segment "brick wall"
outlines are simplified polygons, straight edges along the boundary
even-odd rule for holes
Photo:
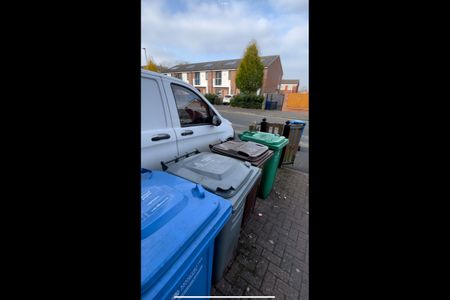
[[[208,93],[214,93],[213,86],[213,78],[214,72],[210,71],[206,71],[208,78],[207,82],[208,86]]]
[[[192,72],[187,72],[187,77],[189,84],[193,85],[194,73]]]
[[[222,97],[226,95],[228,95],[228,88],[220,88],[221,92],[221,97]]]
[[[283,73],[281,64],[280,57],[277,57],[277,58],[269,67],[264,70],[264,76],[262,89],[262,93],[272,93],[276,92],[281,81]]]
[[[206,92],[206,88],[204,87],[195,87],[201,92],[199,93],[205,94]]]
[[[230,71],[231,75],[230,80],[231,94],[237,95],[235,94],[237,94],[236,89],[236,78],[237,70],[232,70]]]
[[[281,93],[286,95],[292,93],[298,93],[298,85],[296,84],[283,84],[280,91]]]

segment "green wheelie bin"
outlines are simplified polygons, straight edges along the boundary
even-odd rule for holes
[[[283,148],[287,145],[289,141],[286,137],[275,134],[263,132],[258,132],[244,131],[238,137],[243,141],[251,141],[265,145],[274,152],[272,158],[265,163],[263,170],[261,182],[261,196],[264,200],[268,197],[273,187],[278,167],[279,162]]]

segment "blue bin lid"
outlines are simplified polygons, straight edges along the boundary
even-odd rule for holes
[[[291,120],[290,123],[293,124],[306,124],[306,122],[301,120]]]
[[[219,233],[218,223],[224,224],[231,214],[231,206],[229,202],[207,191],[200,185],[161,171],[142,171],[141,176],[141,294],[146,291],[177,262],[181,255],[186,253],[187,249],[198,239],[215,231],[211,229],[216,229],[215,234]]]

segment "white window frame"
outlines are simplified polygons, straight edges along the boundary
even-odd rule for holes
[[[215,75],[216,75],[214,79],[216,81],[214,81],[216,86],[221,86],[222,84],[222,71],[216,71]],[[217,83],[218,78],[220,81],[220,83]],[[220,74],[220,78],[217,77],[218,74]]]
[[[194,72],[194,85],[200,85],[201,81],[200,76],[200,72]],[[197,79],[197,74],[198,76],[198,82]]]

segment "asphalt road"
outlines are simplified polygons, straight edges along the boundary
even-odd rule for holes
[[[267,122],[274,123],[281,123],[283,124],[288,120],[296,119],[305,121],[306,125],[300,142],[301,150],[297,154],[293,165],[285,165],[285,167],[297,170],[305,173],[309,173],[309,143],[309,121],[300,115],[296,116],[291,113],[286,113],[278,111],[274,112],[270,111],[258,110],[235,109],[232,111],[225,107],[219,105],[215,106],[219,111],[222,116],[232,122],[233,126],[237,134],[249,129],[249,125],[254,122],[258,123],[262,122],[262,118],[266,118]]]
[[[254,112],[248,112],[244,109],[240,109],[243,111],[226,111],[223,107],[219,106],[215,106],[219,111],[221,115],[233,123],[233,127],[236,131],[238,133],[249,129],[249,125],[254,122],[259,123],[262,121],[262,118],[266,118],[267,122],[274,123],[280,123],[284,124],[288,120],[292,120],[292,114],[287,115],[283,117],[283,112],[279,112],[277,117],[269,115],[270,113],[262,110],[256,113]],[[307,124],[304,130],[301,140],[301,146],[308,147],[309,135],[309,121],[301,118],[301,116],[295,119],[304,120]]]

